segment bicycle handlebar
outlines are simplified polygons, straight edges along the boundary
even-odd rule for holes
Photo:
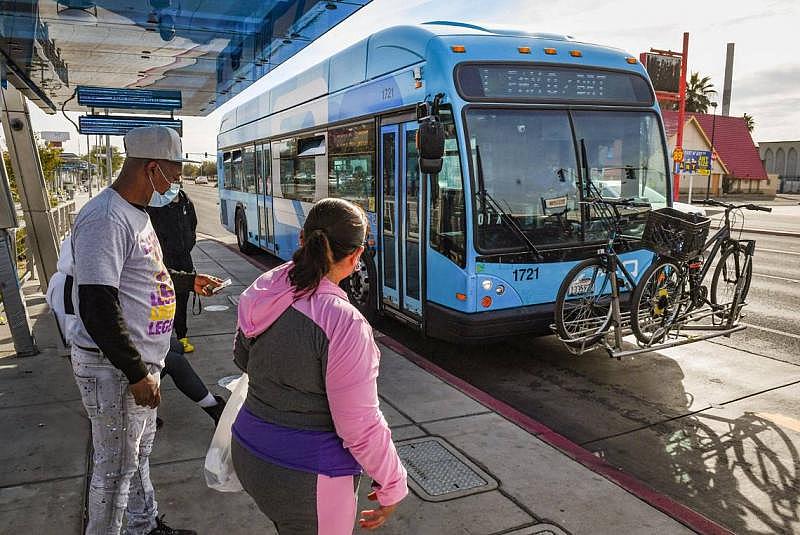
[[[582,204],[588,204],[597,203],[606,204],[610,206],[618,206],[641,207],[651,207],[650,203],[638,200],[634,198],[614,198],[596,197],[582,202]]]
[[[755,211],[759,211],[770,212],[773,210],[769,207],[766,207],[753,204],[733,205],[735,204],[722,202],[714,199],[706,199],[700,202],[707,205],[723,207],[727,210],[740,209],[745,209]]]
[[[772,212],[772,208],[768,207],[760,206],[752,204],[750,204],[745,207],[749,210],[760,211],[768,212]]]

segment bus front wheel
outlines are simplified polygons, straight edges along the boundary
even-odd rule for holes
[[[362,314],[369,322],[373,322],[377,315],[377,279],[374,262],[372,256],[369,252],[365,251],[362,256],[353,274],[349,277],[343,280],[340,284],[347,294],[350,301]]]
[[[248,234],[246,217],[242,209],[237,209],[236,213],[235,222],[237,241],[238,246],[241,252],[249,255],[254,253],[258,250],[247,239]]]

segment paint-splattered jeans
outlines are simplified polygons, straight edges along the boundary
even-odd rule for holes
[[[72,366],[85,408],[91,421],[94,461],[88,501],[89,520],[85,535],[119,535],[124,513],[127,507],[127,533],[131,535],[148,534],[156,525],[157,507],[149,471],[149,458],[156,430],[156,410],[137,405],[128,388],[129,384],[125,376],[102,355],[85,351],[72,346]],[[151,366],[151,373],[159,377],[157,367]]]

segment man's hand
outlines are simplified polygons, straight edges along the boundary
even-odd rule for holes
[[[396,508],[397,504],[387,506],[381,506],[375,510],[368,510],[362,511],[359,520],[360,527],[364,529],[371,530],[377,529],[383,525]],[[368,495],[368,499],[372,501],[377,501],[377,495],[375,490]]]
[[[202,274],[197,274],[194,283],[194,292],[199,295],[206,296],[212,296],[212,289],[218,286],[223,282],[222,279],[208,275]]]
[[[138,382],[130,385],[129,387],[137,405],[148,407],[154,409],[160,404],[160,392],[159,383],[153,375],[149,374]]]

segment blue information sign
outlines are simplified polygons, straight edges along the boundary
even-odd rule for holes
[[[167,117],[150,117],[89,115],[79,117],[79,130],[81,135],[124,135],[132,129],[136,128],[156,125],[160,125],[173,128],[182,136],[182,121],[177,119],[171,119]]]
[[[682,162],[675,162],[675,172],[682,174],[690,174],[709,175],[711,170],[712,160],[710,151],[683,150],[684,157]]]
[[[172,111],[182,108],[182,96],[180,91],[168,90],[134,89],[109,88],[85,86],[78,86],[77,91],[78,105],[95,108],[131,109],[162,111]]]

